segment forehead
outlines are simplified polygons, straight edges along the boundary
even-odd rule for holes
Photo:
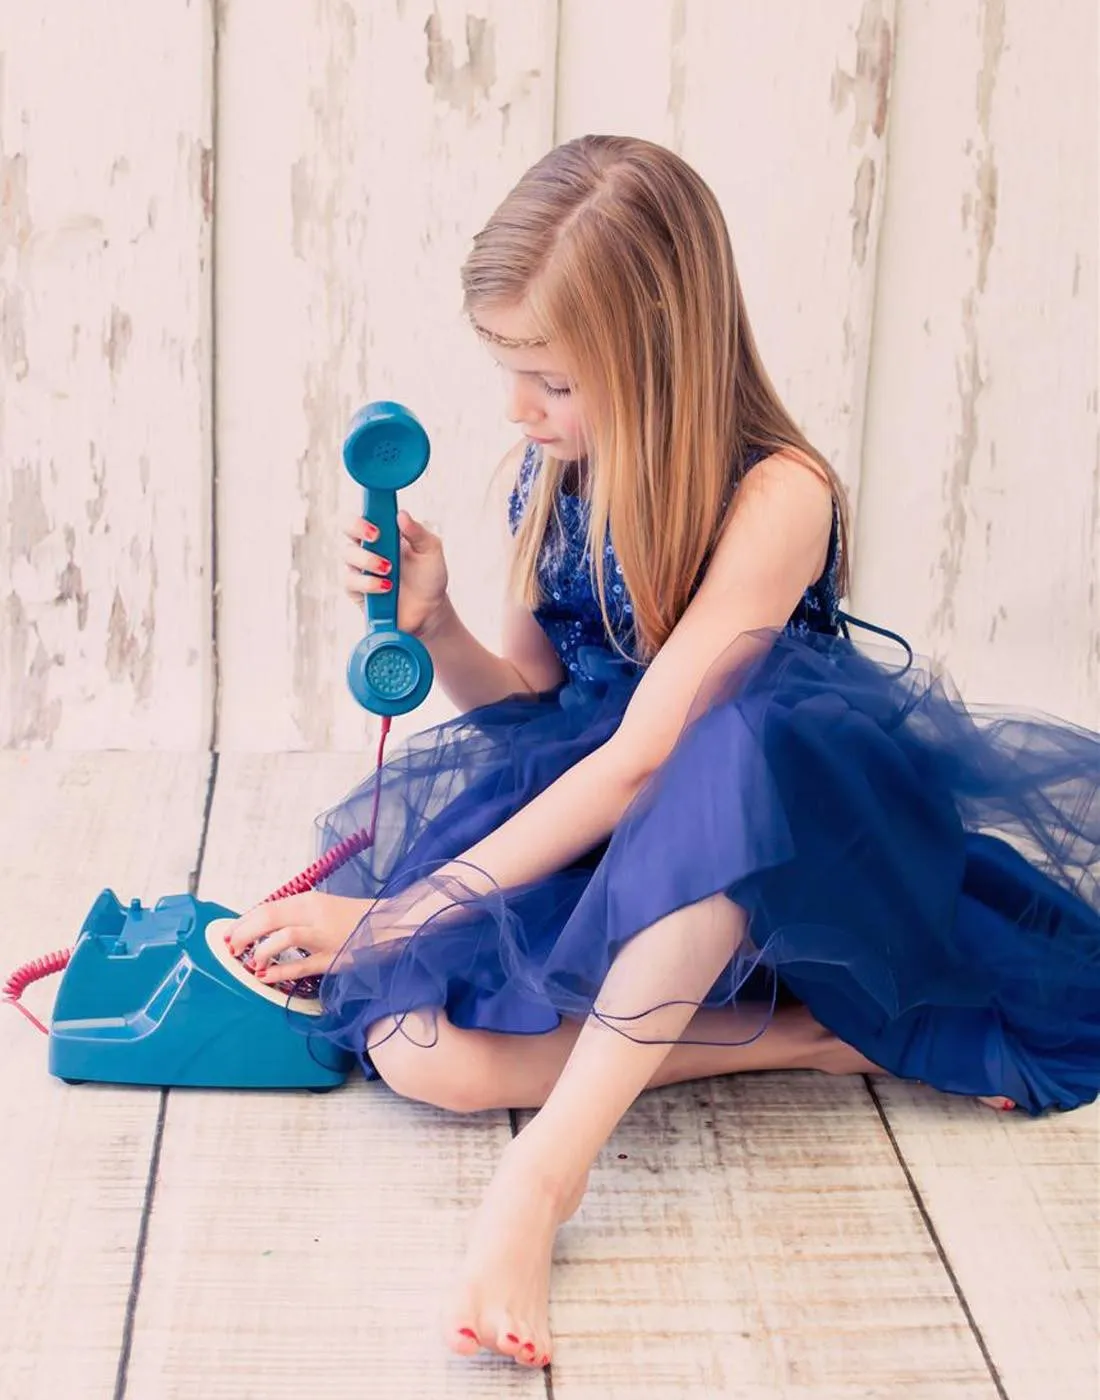
[[[472,318],[475,327],[482,332],[483,343],[500,364],[516,372],[553,375],[569,374],[568,362],[560,350],[550,343],[544,345],[502,344],[501,341],[522,342],[541,339],[539,328],[528,310],[522,306],[494,306],[481,308],[474,312]]]

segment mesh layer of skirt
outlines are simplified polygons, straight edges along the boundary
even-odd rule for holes
[[[1030,1113],[1091,1102],[1100,1088],[1100,736],[1049,717],[966,707],[946,680],[919,662],[904,670],[839,638],[763,633],[740,638],[706,679],[676,745],[603,843],[569,867],[518,889],[502,889],[455,860],[615,733],[640,673],[599,650],[585,654],[587,675],[548,693],[502,701],[425,731],[404,744],[384,766],[377,844],[324,883],[328,892],[376,899],[323,982],[321,1033],[358,1054],[369,1075],[371,1038],[409,1012],[443,1013],[458,1027],[533,1035],[599,1011],[600,986],[622,945],[670,913],[722,892],[747,913],[747,933],[701,1005],[756,1008],[737,1023],[760,1035],[779,1000],[796,998],[824,1025],[890,1073],[965,1095],[1005,1094]],[[367,822],[374,797],[374,776],[319,819],[322,851]],[[646,1007],[621,1032],[646,1040]]]

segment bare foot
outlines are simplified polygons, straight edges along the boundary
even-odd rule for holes
[[[1001,1111],[1013,1111],[1016,1107],[1015,1102],[1009,1098],[1002,1096],[998,1096],[988,1097],[980,1096],[978,1102],[993,1109]]]
[[[860,1054],[857,1050],[838,1039],[835,1035],[821,1028],[822,1033],[814,1048],[811,1063],[814,1067],[832,1074],[863,1074],[875,1076],[884,1076],[888,1073]],[[1017,1107],[1013,1100],[1004,1096],[979,1096],[977,1102],[999,1111],[1012,1111]]]
[[[549,1283],[554,1242],[558,1227],[574,1213],[583,1196],[587,1178],[566,1184],[552,1180],[517,1139],[505,1152],[473,1220],[468,1251],[445,1331],[447,1343],[458,1354],[470,1356],[482,1348],[498,1352],[524,1366],[543,1367],[552,1359],[548,1317]]]

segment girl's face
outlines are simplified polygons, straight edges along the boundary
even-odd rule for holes
[[[510,341],[522,341],[537,338],[537,330],[524,308],[494,308],[477,311],[476,324],[491,335],[484,342],[504,375],[507,418],[520,427],[529,440],[540,444],[545,455],[567,461],[582,460],[587,454],[584,408],[581,394],[566,360],[552,345],[514,348],[497,343],[490,337],[497,336]]]

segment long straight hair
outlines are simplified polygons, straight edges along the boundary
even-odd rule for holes
[[[637,660],[651,660],[683,614],[716,543],[749,456],[792,450],[829,482],[840,514],[840,591],[846,590],[847,522],[843,487],[829,463],[811,446],[781,402],[762,364],[746,314],[727,227],[717,200],[700,176],[675,153],[644,140],[587,135],[552,150],[526,173],[477,235],[462,271],[465,311],[475,322],[480,309],[524,306],[544,340],[562,351],[574,370],[587,410],[588,545],[599,604],[610,638],[603,546],[609,533],[632,602]],[[516,595],[533,608],[541,600],[537,566],[566,463],[547,458],[542,465],[517,534],[511,583]]]

